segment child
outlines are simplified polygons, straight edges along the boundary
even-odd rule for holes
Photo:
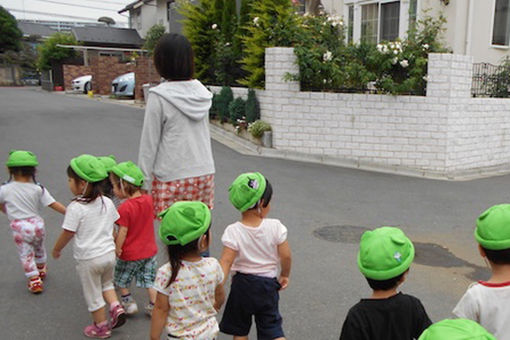
[[[419,338],[418,340],[496,340],[496,338],[490,334],[481,326],[472,320],[462,319],[455,319],[453,320],[447,319],[436,323],[427,328]]]
[[[358,266],[361,272],[366,278],[373,291],[371,299],[363,299],[350,309],[343,325],[340,340],[380,340],[384,339],[399,340],[407,340],[416,339],[432,323],[419,299],[396,291],[405,280],[414,257],[415,253],[413,244],[400,229],[392,227],[382,227],[364,233],[361,238],[358,256]]]
[[[63,231],[56,242],[52,255],[56,260],[60,257],[62,249],[74,238],[74,247],[73,251],[77,264],[76,268],[81,281],[84,295],[89,311],[92,315],[93,323],[84,329],[84,334],[89,337],[98,338],[107,338],[111,336],[111,329],[123,325],[126,319],[125,311],[118,301],[113,284],[113,272],[115,264],[115,245],[113,237],[113,225],[119,216],[111,200],[101,194],[101,181],[107,177],[107,173],[103,165],[96,157],[89,155],[82,155],[72,159],[67,170],[69,190],[77,197],[68,206],[62,227]],[[105,299],[110,308],[111,324],[107,320],[105,310]]]
[[[20,150],[12,150],[9,155],[6,165],[10,174],[9,181],[0,187],[0,210],[7,214],[10,224],[15,244],[28,281],[28,288],[30,292],[37,294],[43,291],[43,281],[47,275],[46,262],[47,257],[44,245],[45,232],[44,221],[40,215],[40,206],[48,206],[58,212],[65,214],[65,206],[55,200],[47,190],[35,180],[36,167],[38,163],[37,157],[32,152]]]
[[[111,182],[109,178],[107,178],[101,182],[101,187],[103,195],[109,198],[115,203],[116,198],[115,197],[113,191],[113,187]],[[110,174],[113,168],[117,163],[116,164],[116,159],[114,155],[111,155],[107,156],[101,156],[97,157],[99,161],[103,164],[108,174]]]
[[[147,288],[149,297],[149,302],[145,309],[147,315],[151,314],[156,296],[156,292],[152,287],[155,279],[157,246],[154,235],[152,199],[150,195],[142,194],[141,189],[144,179],[144,175],[132,161],[120,163],[112,168],[110,178],[115,196],[121,199],[127,199],[118,208],[120,217],[116,222],[119,228],[116,238],[116,252],[118,259],[115,269],[114,280],[115,285],[120,288],[121,296],[121,302],[128,315],[137,313],[138,308],[128,289],[133,278],[136,277],[136,285],[141,288]]]
[[[159,230],[159,237],[168,247],[169,262],[158,270],[154,287],[157,291],[157,297],[152,315],[151,332],[150,336],[152,340],[159,340],[163,327],[167,326],[168,338],[212,340],[216,338],[219,330],[215,316],[223,303],[224,299],[224,292],[222,283],[224,276],[218,261],[212,257],[204,258],[200,256],[201,252],[209,247],[210,235],[211,215],[209,209],[204,203],[196,201],[183,201],[174,203],[171,207],[161,213],[162,220]]]
[[[474,234],[479,246],[479,251],[482,257],[487,259],[491,268],[492,274],[488,282],[480,281],[470,286],[453,311],[456,316],[473,320],[481,324],[499,340],[510,340],[510,219],[510,204],[502,204],[491,207],[478,217]]]
[[[224,247],[220,262],[222,266],[226,277],[231,269],[235,274],[232,279],[231,289],[220,326],[220,330],[224,333],[233,335],[235,339],[248,339],[248,334],[251,327],[252,316],[255,316],[258,339],[285,339],[282,327],[282,318],[278,309],[279,291],[288,287],[291,264],[291,253],[287,238],[287,229],[279,220],[265,218],[270,210],[270,203],[272,195],[272,187],[263,175],[257,172],[241,174],[231,185],[229,189],[229,198],[231,202],[242,214],[241,220],[227,227],[222,237]],[[277,281],[278,264],[281,264],[281,272]]]

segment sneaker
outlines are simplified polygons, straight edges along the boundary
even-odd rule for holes
[[[108,325],[108,324],[99,327],[94,323],[84,328],[84,333],[87,337],[103,339],[111,337],[111,331]]]
[[[150,317],[152,316],[152,312],[154,308],[154,304],[152,303],[150,303],[146,305],[144,309],[145,309],[145,314]]]
[[[47,268],[45,264],[42,268],[37,267],[39,272],[39,277],[44,281],[47,275]]]
[[[126,321],[126,313],[123,307],[120,304],[116,306],[111,310],[110,311],[111,323],[111,327],[112,329],[117,328],[123,325]]]
[[[34,294],[38,294],[42,292],[43,290],[43,285],[42,280],[38,277],[37,277],[29,280],[28,284],[28,288],[30,292]]]
[[[132,315],[137,313],[138,311],[138,307],[136,303],[133,299],[130,299],[127,301],[122,300],[121,303],[127,315]]]

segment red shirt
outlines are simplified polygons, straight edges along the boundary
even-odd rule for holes
[[[152,196],[145,194],[135,198],[128,199],[121,204],[118,209],[120,217],[116,222],[119,226],[128,227],[126,239],[122,247],[121,259],[127,261],[132,261],[150,258],[157,254],[157,246],[154,235],[153,213]]]

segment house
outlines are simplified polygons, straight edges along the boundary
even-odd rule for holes
[[[86,46],[116,48],[137,49],[144,45],[144,41],[135,29],[125,28],[118,28],[105,26],[99,27],[91,27],[76,27],[72,29],[72,33],[77,41],[81,43],[81,45]]]
[[[455,54],[473,55],[475,62],[486,62],[497,64],[504,58],[510,56],[510,0],[399,0],[322,0],[322,5],[327,12],[342,16],[346,25],[347,40],[355,42],[366,41],[376,43],[383,40],[393,40],[397,38],[404,39],[411,24],[428,14],[436,16],[442,13],[447,20],[445,36],[446,44]]]

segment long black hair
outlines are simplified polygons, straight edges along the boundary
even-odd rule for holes
[[[43,194],[44,192],[44,186],[43,186],[38,182],[37,181],[35,176],[36,172],[36,167],[32,166],[19,166],[17,167],[8,167],[9,173],[9,178],[7,182],[5,183],[11,182],[13,178],[14,175],[20,175],[26,177],[30,176],[35,184],[40,186],[42,190]]]
[[[87,182],[88,190],[79,197],[74,198],[73,201],[77,201],[81,203],[89,203],[93,201],[100,196],[102,199],[102,181],[97,182]],[[68,177],[72,179],[77,183],[82,180],[70,166],[67,167],[67,173]]]
[[[167,248],[170,263],[171,267],[171,276],[167,286],[168,287],[175,281],[179,272],[180,268],[182,264],[182,258],[186,255],[190,253],[197,253],[199,249],[199,241],[201,240],[201,236],[199,238],[183,246],[178,244],[179,245],[168,245]],[[209,235],[210,225],[207,231],[202,235],[209,239]]]

